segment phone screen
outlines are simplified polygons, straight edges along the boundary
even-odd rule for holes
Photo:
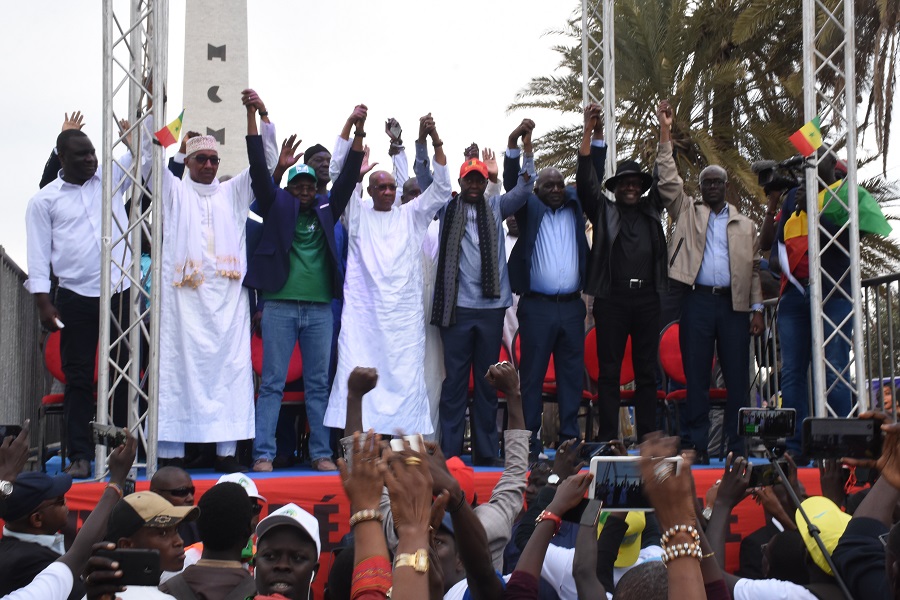
[[[624,457],[596,456],[591,459],[590,471],[594,476],[594,480],[589,492],[589,498],[601,500],[604,510],[653,511],[652,507],[643,493],[643,485],[640,467],[640,457],[634,456]],[[673,463],[674,473],[678,472],[683,459],[680,456],[664,459]]]
[[[9,425],[0,425],[0,441],[10,436],[16,437],[22,432],[22,427],[18,425],[11,424]]]
[[[792,409],[766,409],[740,408],[739,413],[739,419],[738,434],[742,436],[767,438],[772,439],[793,437],[796,430],[796,411]]]
[[[869,419],[827,418],[808,418],[803,421],[803,453],[812,458],[849,458],[876,459],[881,455],[882,435],[880,425],[877,421]]]

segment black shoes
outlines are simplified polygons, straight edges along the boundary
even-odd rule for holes
[[[214,465],[214,469],[216,472],[225,473],[247,472],[248,469],[240,463],[237,460],[234,456],[224,456],[226,457],[217,456]]]
[[[92,473],[90,460],[85,459],[74,459],[65,471],[74,479],[85,479],[90,478]]]

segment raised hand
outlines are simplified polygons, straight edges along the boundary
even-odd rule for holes
[[[401,143],[402,128],[397,120],[393,118],[389,118],[385,123],[385,131],[392,143],[397,144]]]
[[[193,131],[189,131],[183,136],[179,150],[179,153],[184,154],[186,153],[186,143],[188,139],[195,137],[199,137],[201,134],[197,132]]]
[[[842,463],[850,466],[862,466],[877,469],[882,477],[895,489],[900,489],[900,424],[887,424],[887,415],[874,411],[869,411],[859,415],[860,419],[873,419],[880,423],[884,437],[881,456],[877,460],[843,458]]]
[[[349,469],[345,460],[339,457],[337,463],[343,486],[350,502],[352,513],[368,509],[378,509],[380,501],[384,479],[382,473],[379,469],[381,436],[371,430],[365,434],[358,432],[353,433],[352,471]]]
[[[419,118],[419,129],[417,141],[424,144],[426,138],[434,127],[434,122],[431,113],[429,113]]]
[[[126,431],[126,442],[111,451],[108,460],[108,466],[110,474],[110,481],[121,485],[126,479],[135,459],[137,447],[137,442],[135,437],[130,431]]]
[[[505,361],[490,366],[484,378],[493,388],[506,394],[519,389],[520,382],[518,374],[515,368],[511,363]]]
[[[78,111],[73,111],[71,118],[66,112],[61,131],[64,131],[74,129],[81,130],[84,125],[82,112]]]
[[[9,436],[0,441],[0,480],[14,482],[17,476],[23,469],[28,457],[30,420],[26,419],[22,427],[22,431],[15,437]]]
[[[365,122],[367,118],[367,105],[361,104],[355,107],[351,114],[349,119],[358,127],[362,126]]]
[[[127,132],[123,141],[130,150],[132,147],[133,131],[129,131],[130,127],[131,127],[130,122],[126,119],[119,119],[118,124],[120,129],[120,133],[124,133]]]
[[[438,444],[426,441],[425,446],[427,452],[426,457],[433,482],[433,492],[436,496],[443,490],[449,491],[452,495],[457,493],[460,488],[458,481],[451,475],[446,464],[446,460]]]
[[[464,159],[467,160],[473,159],[477,159],[479,155],[479,149],[478,144],[474,142],[464,150]]]
[[[662,459],[676,455],[678,446],[676,437],[664,437],[658,433],[648,435],[640,446],[641,458],[641,470],[645,495],[655,510],[662,529],[668,529],[675,525],[694,525],[696,521],[695,503],[692,492],[693,480],[690,468],[692,461],[692,453],[685,453],[679,474],[675,474],[675,464],[665,465]]]
[[[499,167],[494,152],[489,148],[485,148],[482,152],[482,160],[487,167],[490,181],[496,181],[499,173]]]
[[[363,161],[361,165],[360,170],[359,181],[361,182],[366,174],[373,170],[378,163],[379,162],[370,163],[370,148],[366,145],[363,150],[364,154]]]
[[[256,92],[251,89],[246,89],[242,91],[242,104],[247,107],[248,112],[256,111],[261,112],[266,112],[265,105]]]
[[[508,140],[508,147],[513,149],[517,147],[518,138],[524,139],[525,135],[530,133],[535,127],[534,121],[526,118],[510,133]]]
[[[296,134],[292,134],[290,137],[283,141],[279,157],[277,166],[285,171],[298,162],[303,155],[303,152],[297,153],[298,149],[303,140],[296,140]]]
[[[579,505],[593,480],[593,475],[588,472],[583,473],[577,473],[567,478],[560,483],[553,499],[547,509],[548,511],[560,516]]]
[[[557,474],[562,480],[567,478],[581,470],[586,464],[581,458],[581,450],[584,444],[575,439],[571,439],[563,442],[558,446],[551,472]]]
[[[735,506],[747,495],[747,489],[749,485],[752,466],[744,457],[736,457],[730,452],[725,459],[725,469],[718,487],[716,498],[726,502],[731,509]]]
[[[673,109],[668,99],[664,99],[659,102],[657,110],[657,114],[660,126],[670,130],[673,122]]]
[[[357,366],[351,372],[348,378],[348,389],[349,393],[361,397],[376,387],[378,378],[378,374],[376,369]]]
[[[405,531],[418,533],[427,532],[432,519],[432,497],[433,481],[425,455],[420,454],[410,449],[405,441],[407,449],[400,453],[395,453],[388,447],[384,449],[378,468],[388,489],[395,526],[399,536]],[[442,503],[441,510],[446,506],[448,495],[442,490],[435,502]]]
[[[121,582],[123,573],[118,562],[110,558],[98,555],[97,551],[108,551],[115,550],[116,546],[110,542],[100,542],[93,545],[91,556],[88,560],[83,575],[83,581],[87,600],[115,600],[117,593],[125,590],[125,586]]]
[[[595,103],[590,103],[584,107],[583,113],[584,127],[584,133],[593,132],[600,120],[600,115],[601,109],[599,105]]]

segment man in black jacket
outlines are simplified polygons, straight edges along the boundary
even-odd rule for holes
[[[602,137],[600,106],[593,104],[584,109],[584,129],[576,176],[578,194],[587,215],[594,226],[593,242],[588,262],[586,293],[594,296],[593,314],[596,324],[600,374],[598,384],[599,430],[598,439],[609,440],[618,437],[619,383],[621,367],[628,336],[632,341],[632,354],[635,377],[635,417],[638,440],[655,429],[656,357],[659,332],[660,293],[667,286],[666,243],[661,223],[661,205],[652,195],[644,196],[651,188],[653,178],[634,161],[620,161],[615,175],[606,181],[606,188],[615,194],[615,203],[601,191],[592,163],[592,138]]]

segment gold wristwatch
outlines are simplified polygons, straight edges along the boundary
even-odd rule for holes
[[[414,554],[404,553],[396,555],[394,562],[394,568],[405,566],[412,567],[417,573],[424,573],[428,571],[429,564],[428,551],[425,549],[419,549]]]

